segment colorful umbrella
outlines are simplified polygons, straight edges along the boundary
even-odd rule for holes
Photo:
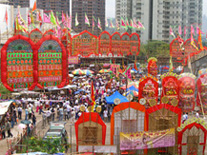
[[[25,124],[20,123],[18,126],[18,128],[23,129],[27,127]]]
[[[101,73],[107,73],[111,71],[108,69],[102,69],[98,72]]]
[[[77,69],[71,72],[73,73],[71,74],[76,75],[84,75],[85,74],[83,70]]]
[[[83,70],[83,71],[85,75],[89,75],[94,74],[94,72],[90,70]]]

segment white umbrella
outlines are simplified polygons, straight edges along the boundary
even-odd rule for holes
[[[74,77],[74,75],[72,74],[68,74],[69,77]]]
[[[18,126],[18,128],[23,129],[27,127],[25,124],[20,123]]]

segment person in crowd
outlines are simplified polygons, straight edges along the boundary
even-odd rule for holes
[[[108,122],[108,110],[106,108],[103,112],[104,118],[104,122]]]
[[[34,127],[36,124],[36,117],[34,113],[32,115],[32,120]]]
[[[29,116],[28,114],[29,118],[30,119],[31,119],[32,113],[32,109],[31,105],[28,106],[28,110]]]
[[[59,121],[62,121],[63,119],[63,107],[60,107],[59,110]]]
[[[44,129],[46,127],[47,117],[46,113],[44,111],[42,114],[42,128]]]
[[[39,112],[40,116],[43,111],[43,105],[41,101],[40,103]]]
[[[1,129],[2,139],[5,139],[6,137],[5,132],[6,128],[4,122],[3,122],[1,126]]]
[[[28,116],[29,112],[28,113],[28,108],[26,106],[25,111],[25,120],[28,120]]]
[[[55,119],[55,109],[52,105],[51,111],[52,121],[56,120]]]
[[[13,137],[13,134],[11,132],[11,125],[9,121],[6,121],[6,127],[5,128],[7,132],[8,136],[9,137]]]
[[[20,104],[18,107],[18,119],[21,120],[22,118],[22,108]]]

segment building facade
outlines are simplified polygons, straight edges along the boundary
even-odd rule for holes
[[[79,33],[85,30],[86,30],[97,36],[101,33],[101,31],[98,27],[98,18],[100,19],[102,31],[106,30],[105,29],[105,0],[72,0],[72,29],[77,33]],[[85,14],[86,14],[89,20],[90,24],[90,26],[86,24],[85,23]],[[75,20],[77,14],[77,19],[79,23],[79,25],[77,26],[75,26]],[[93,25],[93,20],[94,22],[94,28]]]
[[[181,26],[182,28],[182,36],[185,40],[190,37],[190,28],[192,24],[195,29],[198,25],[201,29],[202,21],[202,10],[203,0],[128,0],[116,0],[116,19],[120,22],[121,16],[124,19],[131,17],[135,21],[140,20],[144,26],[146,30],[132,29],[131,28],[131,32],[135,32],[139,33],[142,42],[145,43],[149,40],[161,40],[165,42],[169,42],[174,38],[168,34],[171,26],[176,35],[178,32],[178,27]],[[119,33],[123,33],[126,31],[122,28]],[[184,29],[186,26],[186,34],[184,38]]]
[[[37,8],[40,9],[45,10],[43,11],[48,11],[52,10],[56,15],[57,16],[60,18],[62,14],[62,10],[65,14],[70,14],[70,0],[37,0]]]
[[[25,7],[30,7],[30,0],[8,0],[10,5],[13,5],[15,9],[16,8],[19,6],[22,8]]]

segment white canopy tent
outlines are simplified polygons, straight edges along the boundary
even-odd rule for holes
[[[6,113],[8,110],[10,106],[14,101],[13,100],[9,100],[11,101],[0,102],[0,116],[6,114]]]

